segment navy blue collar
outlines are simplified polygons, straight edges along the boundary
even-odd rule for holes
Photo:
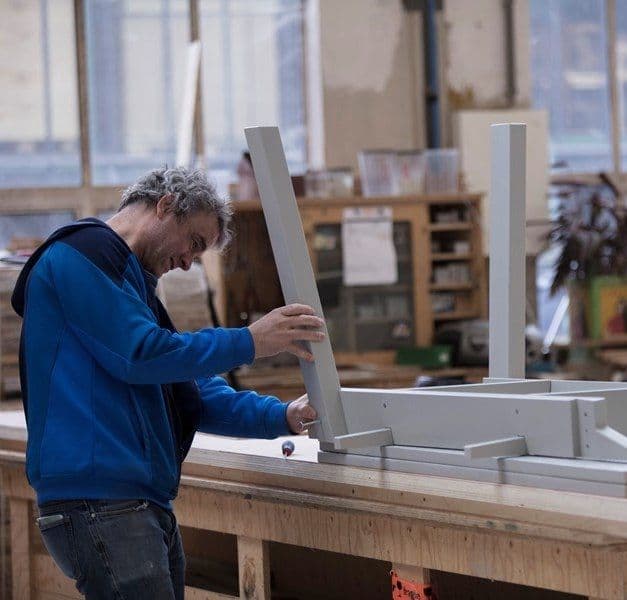
[[[12,307],[19,316],[23,317],[25,306],[25,294],[28,277],[31,271],[43,253],[52,243],[69,235],[80,229],[88,227],[101,227],[111,229],[107,224],[96,218],[85,218],[62,227],[53,232],[35,252],[30,257],[22,269],[18,278],[11,300]]]

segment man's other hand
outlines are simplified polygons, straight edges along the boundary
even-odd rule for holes
[[[270,356],[286,351],[291,353],[304,360],[313,361],[313,356],[300,342],[304,341],[318,342],[325,338],[323,319],[317,317],[311,307],[301,304],[291,304],[273,310],[249,326],[249,330],[253,338],[255,349],[255,358]]]
[[[286,415],[289,427],[293,433],[298,434],[307,430],[307,422],[317,419],[317,414],[314,408],[309,404],[307,395],[306,394],[291,402],[288,406]]]

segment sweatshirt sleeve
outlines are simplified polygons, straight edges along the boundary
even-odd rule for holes
[[[87,350],[103,368],[119,379],[132,384],[165,383],[183,381],[221,373],[254,360],[254,344],[248,328],[209,328],[190,333],[175,333],[159,326],[153,313],[125,276],[116,281],[74,248],[64,243],[56,243],[48,249],[30,276],[48,279],[53,287],[68,328],[73,331]]]
[[[199,430],[204,433],[208,433],[238,437],[261,438],[270,439],[285,435],[292,435],[287,423],[286,415],[288,404],[281,402],[277,397],[261,395],[253,391],[236,391],[232,388],[220,377],[197,379],[202,405],[202,416]]]

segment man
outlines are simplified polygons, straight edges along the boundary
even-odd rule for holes
[[[269,438],[302,431],[303,423],[317,416],[304,397],[287,405],[272,397],[232,390],[218,374],[261,357],[287,350],[308,361],[313,357],[301,342],[321,341],[323,322],[308,306],[294,304],[276,309],[245,329],[205,329],[192,333],[177,333],[154,291],[159,277],[173,268],[187,269],[206,248],[225,245],[231,213],[201,172],[179,168],[152,171],[125,190],[119,211],[106,223],[90,218],[56,230],[28,261],[21,274],[12,299],[13,307],[24,318],[20,352],[20,371],[28,432],[26,475],[36,491],[40,510],[39,527],[48,551],[65,574],[76,580],[77,589],[89,599],[182,599],[184,592],[184,557],[179,531],[170,505],[178,490],[181,463],[190,448],[195,431],[228,435]]]

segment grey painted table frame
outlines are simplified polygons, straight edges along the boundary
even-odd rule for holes
[[[314,363],[300,362],[309,399],[321,420],[309,433],[320,440],[319,461],[568,490],[627,496],[627,385],[604,382],[569,382],[524,380],[524,302],[525,124],[501,124],[492,126],[492,207],[490,290],[490,377],[483,384],[441,387],[428,390],[341,389],[329,339],[311,346]],[[309,304],[321,316],[322,308],[278,129],[274,127],[253,127],[245,130],[285,301]]]

